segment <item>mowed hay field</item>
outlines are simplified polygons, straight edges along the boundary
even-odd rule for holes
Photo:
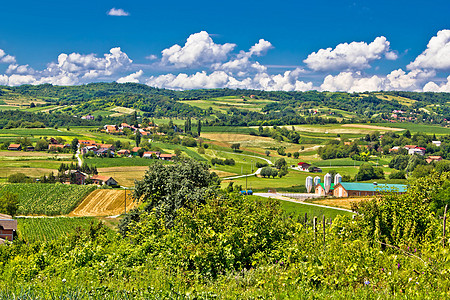
[[[124,213],[125,203],[125,193],[126,191],[127,211],[128,211],[135,207],[138,204],[132,200],[132,191],[127,190],[118,190],[102,189],[98,189],[89,194],[78,207],[69,214],[69,216],[103,216],[118,215]]]
[[[202,133],[200,137],[217,142],[222,146],[228,146],[234,143],[240,143],[242,147],[259,147],[261,148],[274,147],[281,144],[280,143],[271,138],[267,137],[254,136],[245,134],[229,133],[211,133]]]
[[[313,203],[327,206],[338,207],[347,209],[351,209],[352,207],[352,203],[357,203],[363,201],[372,199],[374,197],[359,197],[355,198],[338,198],[326,199],[316,200],[310,201]]]
[[[122,167],[115,167],[99,168],[98,171],[99,175],[110,176],[114,178],[121,186],[130,187],[134,186],[135,180],[142,180],[145,173],[149,167],[147,166],[124,166]]]

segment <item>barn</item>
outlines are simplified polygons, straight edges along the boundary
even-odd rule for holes
[[[382,192],[390,192],[405,193],[407,190],[407,186],[400,184],[377,184],[376,182],[372,183],[367,183],[345,182],[340,182],[334,186],[333,195],[334,197],[338,197],[371,196],[376,195]]]
[[[4,214],[0,214],[0,244],[1,244],[6,240],[13,241],[14,236],[17,229],[17,220],[13,219],[12,216]]]

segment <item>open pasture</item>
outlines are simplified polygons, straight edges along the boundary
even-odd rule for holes
[[[123,166],[121,167],[115,167],[99,168],[98,171],[99,175],[106,176],[110,176],[114,178],[120,184],[118,185],[129,187],[133,187],[135,180],[141,180],[149,166]]]
[[[125,209],[125,200],[127,212],[133,208],[137,205],[137,202],[133,201],[132,195],[132,191],[126,190],[98,189],[89,194],[78,207],[69,214],[69,216],[103,216],[118,215],[124,213]]]
[[[380,126],[361,124],[333,124],[331,125],[294,125],[295,130],[302,134],[303,132],[307,132],[317,134],[317,133],[328,134],[361,134],[365,134],[377,131],[381,133],[388,131],[398,131],[400,130],[395,128],[382,126],[382,123]],[[290,129],[293,126],[285,126]]]
[[[441,135],[450,134],[450,127],[445,127],[433,125],[421,124],[409,123],[403,122],[405,123],[387,123],[373,124],[377,126],[379,125],[395,129],[400,131],[401,130],[408,130],[413,133],[418,132],[420,132],[428,134],[432,134]]]

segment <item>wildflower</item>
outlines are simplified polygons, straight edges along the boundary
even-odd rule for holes
[[[62,282],[65,283],[66,281],[65,277],[64,279],[63,277]]]
[[[416,285],[419,285],[419,282],[416,282]]]
[[[412,280],[412,278],[410,278],[409,277],[408,282],[411,282]]]
[[[398,270],[399,268],[400,270],[400,266],[401,266],[399,262],[397,265]]]
[[[365,285],[369,285],[370,283],[370,281],[369,280],[365,280],[364,283]]]
[[[385,268],[380,269],[382,270],[382,272],[386,271],[383,269]]]
[[[391,275],[391,272],[388,272],[388,275]]]

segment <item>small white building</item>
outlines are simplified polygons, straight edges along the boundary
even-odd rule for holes
[[[432,141],[432,144],[438,147],[442,146],[441,145],[441,141]]]

